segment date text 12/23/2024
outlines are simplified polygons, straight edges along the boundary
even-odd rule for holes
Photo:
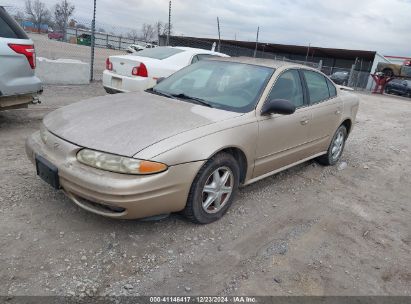
[[[223,296],[196,296],[192,297],[188,296],[168,296],[162,297],[161,295],[156,297],[150,297],[150,303],[257,303],[257,302],[255,297],[241,296],[233,296],[229,297]]]

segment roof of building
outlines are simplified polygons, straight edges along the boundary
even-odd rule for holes
[[[279,44],[259,42],[258,45],[258,50],[268,52],[279,54],[283,53],[285,54],[306,55],[309,47],[310,56],[313,54],[318,57],[327,57],[354,60],[360,58],[371,61],[375,58],[376,51],[357,50],[330,48],[311,46],[288,45],[284,44]],[[226,45],[229,45],[253,49],[255,48],[256,43],[251,41],[225,40],[220,41]],[[204,38],[181,36],[171,36],[174,38],[190,41],[201,41],[211,43],[218,41],[214,38]]]

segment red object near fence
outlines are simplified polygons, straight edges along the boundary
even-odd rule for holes
[[[371,74],[372,77],[376,85],[375,86],[372,92],[372,93],[377,94],[383,94],[385,87],[394,77],[389,77],[385,76],[381,73],[376,73],[378,74]]]

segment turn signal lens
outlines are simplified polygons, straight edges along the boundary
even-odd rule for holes
[[[140,164],[140,166],[139,171],[143,174],[147,174],[155,172],[161,172],[166,170],[167,168],[168,167],[164,164],[155,162],[147,161],[142,161]]]
[[[129,174],[141,175],[159,173],[167,170],[168,168],[166,164],[151,161],[143,160],[116,155],[108,153],[101,152],[88,149],[81,149],[77,154],[77,160],[82,163],[89,166],[103,170],[120,173]]]

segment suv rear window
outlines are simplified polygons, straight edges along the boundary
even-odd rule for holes
[[[3,7],[0,7],[0,37],[6,38],[19,39],[29,39],[27,35],[24,31],[12,17],[7,13]]]
[[[179,53],[183,52],[183,50],[174,48],[164,47],[158,47],[154,48],[151,48],[140,51],[133,54],[132,55],[136,56],[145,57],[162,60],[172,56]]]

